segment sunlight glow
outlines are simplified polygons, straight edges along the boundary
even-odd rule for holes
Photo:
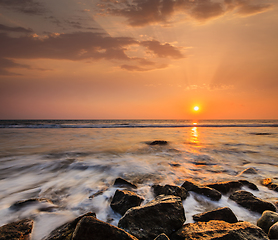
[[[194,108],[194,111],[198,111],[199,109],[198,105],[197,107],[196,105]]]

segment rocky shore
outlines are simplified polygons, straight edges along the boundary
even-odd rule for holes
[[[57,228],[42,240],[106,240],[110,239],[117,240],[127,240],[131,239],[136,240],[163,240],[208,239],[223,239],[227,240],[238,239],[252,239],[256,240],[263,239],[278,239],[278,222],[277,203],[268,202],[256,197],[250,192],[241,188],[260,191],[255,184],[245,180],[232,181],[201,185],[190,180],[185,180],[181,186],[167,185],[153,185],[152,190],[155,197],[153,200],[143,204],[144,198],[136,193],[136,185],[121,178],[115,179],[114,186],[118,188],[110,202],[111,208],[122,216],[118,223],[118,227],[97,219],[95,214],[91,212],[85,214]],[[260,213],[261,216],[256,225],[252,224],[248,222],[240,221],[229,207],[223,207],[199,214],[186,217],[192,217],[195,222],[185,224],[186,218],[183,204],[192,192],[199,195],[202,195],[213,201],[219,201],[224,193],[228,198],[242,207],[254,212]],[[0,240],[24,240],[31,239],[33,225],[34,223],[33,219],[24,219],[17,222],[10,223],[0,227]],[[29,204],[42,204],[42,209],[46,210],[55,208],[49,199],[35,198],[34,199],[22,200],[13,204],[10,208],[16,210]],[[277,185],[272,183],[271,179],[265,179],[261,181],[263,185],[274,191],[278,190]],[[93,199],[96,194],[89,197]]]

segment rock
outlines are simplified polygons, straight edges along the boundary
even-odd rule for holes
[[[230,181],[226,182],[223,182],[211,184],[206,185],[206,186],[214,189],[217,190],[223,194],[228,194],[226,193],[233,191],[231,190],[236,190],[240,189],[243,185],[238,181]]]
[[[270,211],[266,210],[268,211],[264,211],[262,215],[258,220],[257,222],[257,226],[258,226],[264,230],[266,234],[268,232],[271,226],[277,222],[278,222],[278,213],[271,211]]]
[[[78,223],[72,237],[72,240],[92,240],[90,239],[99,240],[109,239],[118,240],[137,240],[137,238],[131,235],[125,231],[108,223],[99,220],[94,217],[90,216],[84,216]]]
[[[222,207],[214,210],[199,214],[193,215],[193,220],[196,221],[207,222],[211,220],[221,220],[230,223],[234,223],[238,222],[237,218],[230,208],[226,207]]]
[[[37,205],[39,209],[39,210],[44,211],[49,211],[54,209],[58,207],[54,205],[51,200],[44,198],[30,198],[32,199],[22,200],[18,201],[11,205],[10,208],[11,210],[15,211],[19,211],[20,209],[34,205]]]
[[[257,170],[255,168],[251,167],[248,168],[242,171],[239,175],[246,174],[257,174]]]
[[[263,179],[261,182],[261,183],[263,186],[267,186],[272,183],[272,179],[270,178],[265,178],[267,179]]]
[[[153,185],[152,188],[154,192],[155,197],[161,195],[172,195],[180,197],[183,200],[185,200],[189,195],[188,191],[185,188],[177,186],[171,185],[167,185],[163,186],[159,185]]]
[[[166,145],[169,143],[167,141],[163,140],[156,140],[152,142],[148,145],[153,145],[151,146],[156,145]]]
[[[140,205],[144,199],[139,196],[135,193],[131,191],[125,190],[116,190],[116,191],[113,197],[112,201],[110,205],[112,209],[116,212],[121,213],[119,214],[124,215],[126,211],[130,208],[138,206],[140,206]]]
[[[4,225],[0,227],[0,239],[3,240],[28,240],[30,239],[30,235],[32,231],[33,227],[33,220],[28,219],[24,219],[22,220]]]
[[[241,190],[233,193],[229,198],[230,199],[234,201],[238,204],[248,209],[256,212],[263,213],[265,210],[276,211],[276,207],[271,203],[263,200],[256,197],[251,193],[243,190]]]
[[[277,192],[278,192],[278,185],[274,183],[270,183],[268,186],[268,188]]]
[[[194,183],[189,181],[185,181],[182,186],[183,187],[187,190],[190,191],[192,191],[205,196],[211,199],[211,200],[218,201],[221,197],[221,193],[213,188],[200,186]]]
[[[186,220],[183,205],[180,197],[172,196],[168,196],[160,195],[152,201],[143,206],[137,207],[132,208],[127,211],[123,217],[119,220],[118,227],[122,228],[139,239],[142,240],[152,240],[160,234],[163,233],[167,234],[168,236],[174,231],[180,228]]]
[[[103,194],[107,189],[108,191],[108,187],[103,189],[102,189],[89,196],[89,198],[93,198]]]
[[[268,237],[271,239],[275,239],[277,240],[278,238],[278,222],[277,222],[271,226],[268,233]]]
[[[245,186],[246,186],[251,189],[254,190],[259,190],[257,186],[253,183],[250,182],[246,180],[239,180],[239,182]]]
[[[154,240],[170,240],[166,234],[162,233],[163,234],[158,235]]]
[[[122,187],[127,187],[137,189],[137,186],[132,183],[128,182],[128,181],[122,178],[117,178],[114,183],[113,186]]]
[[[71,240],[72,238],[72,236],[77,224],[83,217],[88,216],[96,217],[95,213],[89,212],[79,217],[68,223],[66,223],[54,230],[46,237],[42,239],[44,240]]]
[[[266,234],[263,230],[256,226],[248,222],[239,222],[231,224],[224,221],[213,220],[208,222],[204,222],[190,223],[183,225],[183,227],[170,236],[171,240],[194,240],[198,239],[205,240],[219,239],[224,240],[248,240],[246,239],[253,240],[269,240]]]

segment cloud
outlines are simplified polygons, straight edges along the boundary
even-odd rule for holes
[[[53,33],[41,37],[35,34],[31,34],[18,37],[12,37],[5,33],[0,33],[0,39],[1,43],[0,48],[0,58],[7,59],[56,59],[77,61],[80,60],[98,60],[102,59],[110,61],[115,60],[122,62],[125,61],[132,61],[138,67],[137,70],[147,70],[155,68],[162,68],[162,65],[159,65],[148,59],[137,57],[129,57],[126,52],[130,46],[134,45],[138,47],[144,47],[147,53],[151,52],[156,57],[150,56],[148,58],[171,58],[178,59],[184,57],[178,48],[167,43],[161,43],[155,40],[149,41],[138,41],[130,37],[112,37],[105,33],[93,32],[75,32],[73,33]],[[136,69],[125,64],[122,68],[128,70],[133,71]],[[1,66],[1,69],[5,69],[9,67]]]
[[[129,71],[148,71],[160,69],[167,68],[168,66],[168,64],[154,64],[151,66],[146,66],[148,67],[144,66],[130,65],[122,65],[121,68]]]
[[[0,0],[0,6],[19,12],[32,15],[40,15],[46,12],[45,8],[41,5],[41,3],[31,0]]]
[[[270,4],[262,3],[257,0],[226,0],[222,1],[210,0],[142,0],[120,1],[112,1],[102,0],[99,6],[101,14],[109,14],[111,15],[125,17],[129,25],[136,27],[141,27],[152,24],[166,24],[170,23],[175,15],[182,14],[200,22],[205,22],[211,19],[220,17],[230,12],[234,12],[243,16],[247,16],[260,13],[268,10],[273,6]]]
[[[0,75],[4,75],[8,76],[13,75],[21,75],[19,74],[13,73],[6,69],[15,68],[25,68],[29,69],[31,67],[28,65],[20,64],[16,63],[12,60],[4,58],[0,58]]]
[[[8,32],[12,32],[27,33],[32,33],[33,31],[33,30],[29,28],[30,29],[28,29],[21,27],[12,27],[6,26],[2,24],[0,24],[0,31]]]

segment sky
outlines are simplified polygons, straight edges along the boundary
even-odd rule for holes
[[[0,0],[0,119],[278,119],[278,0],[273,0],[47,0]],[[195,106],[199,107],[199,111],[194,111]]]

